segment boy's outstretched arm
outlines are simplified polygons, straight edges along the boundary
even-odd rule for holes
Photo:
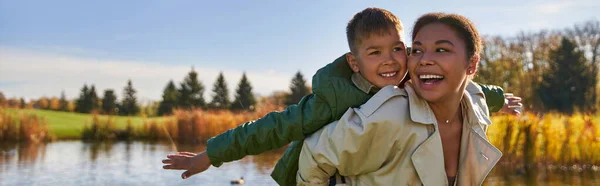
[[[505,93],[501,87],[495,85],[491,85],[481,84],[477,83],[484,93],[485,97],[486,103],[489,109],[489,112],[502,112],[514,115],[518,115],[521,114],[521,110],[522,106],[521,101],[522,101],[521,97],[514,96],[512,93]]]
[[[303,97],[298,104],[288,106],[283,112],[272,112],[261,118],[255,121],[247,122],[233,129],[231,129],[208,140],[207,145],[207,150],[197,154],[182,152],[173,155],[169,155],[162,163],[166,164],[163,169],[186,170],[182,175],[184,179],[207,170],[211,164],[216,167],[220,166],[223,163],[238,160],[247,155],[253,155],[284,146],[292,141],[304,139],[305,132],[313,133],[316,129],[309,127],[315,122],[328,123],[331,117],[331,112],[327,104],[321,101],[319,97],[315,94],[310,94]]]
[[[501,87],[493,85],[489,85],[477,83],[480,87],[484,93],[486,102],[487,105],[490,113],[500,111],[504,105],[505,101],[505,98],[504,91]]]
[[[212,165],[218,167],[223,163],[238,160],[247,155],[254,155],[274,149],[280,148],[293,141],[304,139],[305,132],[302,126],[309,126],[313,123],[328,123],[331,119],[331,111],[327,104],[320,97],[315,94],[309,94],[302,98],[298,104],[288,106],[283,112],[272,112],[257,120],[248,122],[214,137],[208,140],[206,151]]]

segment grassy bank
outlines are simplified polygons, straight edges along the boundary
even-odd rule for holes
[[[16,115],[4,113],[4,109],[0,108],[0,142],[32,142],[34,143],[51,141],[55,139],[52,134],[48,132],[47,127],[47,123],[45,118],[33,114],[21,113]]]
[[[4,112],[16,117],[20,114],[33,114],[46,119],[48,131],[58,139],[79,139],[85,126],[92,124],[93,115],[69,112],[52,111],[48,110],[24,109],[19,109],[5,108]],[[142,127],[145,120],[146,121],[154,121],[158,123],[162,123],[162,120],[167,118],[158,117],[154,118],[146,118],[131,116],[97,116],[102,120],[106,120],[110,117],[114,122],[114,127],[118,129],[126,129],[128,120],[131,120],[132,127]]]
[[[207,111],[200,110],[188,111],[176,110],[174,116],[169,117],[151,118],[112,116],[98,116],[84,114],[39,110],[24,110],[6,109],[5,113],[18,119],[21,115],[40,116],[44,121],[50,134],[58,139],[79,139],[84,135],[89,140],[137,139],[146,140],[170,140],[187,143],[200,143],[216,135],[235,127],[245,122],[257,119],[274,110],[282,109],[273,105],[263,105],[253,112]],[[525,114],[519,117],[499,115],[492,117],[493,123],[489,128],[487,132],[490,142],[503,152],[502,163],[509,165],[533,167],[543,165],[600,165],[600,128],[599,124],[600,117],[591,115],[582,115],[578,114],[570,116],[552,113],[541,115]]]

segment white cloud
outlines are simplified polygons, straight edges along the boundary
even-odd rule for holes
[[[228,83],[231,99],[243,72],[232,70],[204,68],[199,65],[192,64],[188,66],[151,63],[138,61],[104,60],[43,53],[35,52],[4,47],[0,47],[0,90],[8,97],[15,97],[36,98],[43,96],[59,96],[63,89],[67,97],[72,99],[77,97],[84,83],[89,85],[94,84],[100,97],[105,89],[114,89],[120,99],[122,91],[128,79],[132,80],[134,86],[138,91],[138,97],[142,100],[160,100],[162,91],[171,78],[178,86],[190,70],[191,65],[195,66],[199,78],[205,87],[205,99],[210,100],[212,96],[212,87],[218,73],[222,70]],[[264,71],[248,71],[247,75],[252,85],[255,94],[268,95],[274,91],[287,90],[292,74],[282,74],[272,70],[265,69]]]
[[[571,1],[563,1],[561,2],[550,2],[538,5],[535,7],[535,11],[539,13],[545,13],[550,14],[562,12],[560,11],[571,7],[577,5],[575,2]]]
[[[580,8],[597,6],[599,5],[598,1],[594,0],[561,0],[563,1],[546,2],[538,4],[534,6],[534,9],[536,13],[548,14],[555,14],[559,13],[570,12],[567,10],[571,10],[576,8]]]

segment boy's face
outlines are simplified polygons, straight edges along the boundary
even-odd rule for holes
[[[406,74],[406,69],[407,55],[405,45],[401,39],[400,34],[395,29],[391,29],[389,33],[384,35],[374,34],[367,38],[363,38],[360,43],[356,47],[356,52],[347,54],[347,60],[354,72],[358,72],[373,85],[380,88],[390,85],[398,85]]]

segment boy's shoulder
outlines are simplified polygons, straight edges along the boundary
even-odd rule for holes
[[[325,66],[318,70],[312,78],[312,88],[314,92],[317,92],[330,89],[335,89],[346,88],[349,86],[355,88],[351,80],[352,73],[354,73],[347,62],[346,57],[346,53]]]

